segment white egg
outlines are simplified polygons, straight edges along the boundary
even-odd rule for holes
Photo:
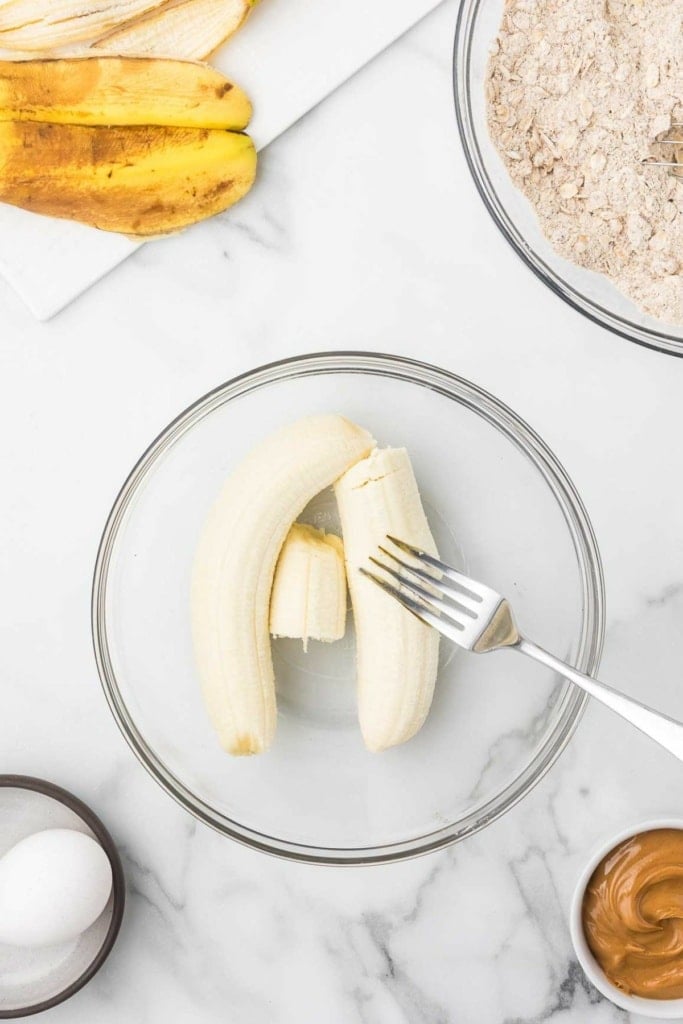
[[[21,946],[37,947],[53,945],[75,939],[99,917],[108,902],[112,887],[112,871],[110,861],[101,846],[88,835],[68,829],[50,829],[30,835],[11,848],[0,860],[0,942]]]

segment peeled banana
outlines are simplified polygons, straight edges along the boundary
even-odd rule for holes
[[[256,0],[181,0],[181,2],[170,6],[166,4],[131,22],[126,23],[91,45],[97,52],[122,54],[138,54],[168,56],[186,59],[205,59],[240,28]]]
[[[378,546],[386,543],[386,534],[392,534],[436,556],[437,552],[422,505],[410,459],[405,449],[375,450],[369,457],[357,463],[337,481],[335,488],[342,525],[348,577],[356,629],[358,706],[360,727],[367,749],[380,751],[410,739],[421,727],[430,709],[437,672],[439,637],[436,631],[425,625],[359,572],[360,567],[368,567],[370,557],[376,555]]]
[[[0,60],[0,121],[28,121],[90,126],[158,126],[242,130],[248,125],[252,112],[251,103],[243,91],[217,71],[204,64],[181,60],[104,56],[85,58],[42,59],[16,62]]]
[[[275,733],[276,701],[269,631],[270,597],[277,560],[291,526],[309,501],[372,451],[375,442],[366,431],[338,415],[318,415],[301,419],[271,435],[254,448],[228,479],[209,514],[197,548],[193,570],[191,599],[194,648],[207,710],[224,748],[232,754],[255,754],[267,750]]]
[[[90,127],[30,122],[0,121],[0,201],[54,217],[72,219],[106,230],[144,237],[163,235],[225,210],[248,191],[255,177],[256,153],[249,136],[225,131],[154,126]]]
[[[301,638],[306,651],[309,639],[327,642],[337,641],[344,636],[346,624],[346,580],[343,543],[340,538],[306,524],[295,523],[291,528],[281,551],[275,572],[270,607],[270,633],[277,637]]]

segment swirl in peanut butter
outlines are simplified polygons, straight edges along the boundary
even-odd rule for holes
[[[639,834],[621,843],[606,856],[593,873],[585,892],[582,913],[584,930],[589,947],[609,980],[626,993],[653,999],[683,999],[683,830],[659,829]]]

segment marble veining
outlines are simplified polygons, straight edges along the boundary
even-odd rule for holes
[[[234,213],[142,250],[52,322],[38,325],[9,288],[0,283],[0,449],[5,482],[0,535],[0,662],[4,679],[0,737],[4,770],[43,775],[75,791],[100,813],[120,845],[129,887],[128,909],[118,945],[97,978],[78,996],[45,1016],[56,1024],[489,1024],[642,1024],[599,997],[573,959],[566,914],[575,881],[593,847],[611,832],[645,818],[679,811],[681,766],[603,708],[590,705],[568,749],[534,791],[511,812],[463,844],[412,862],[372,869],[322,869],[278,861],[231,843],[191,819],[146,775],[117,731],[99,687],[89,637],[89,588],[99,533],[121,482],[143,449],[177,412],[224,380],[266,361],[334,347],[391,351],[432,361],[491,390],[536,428],[563,462],[585,501],[600,544],[607,580],[608,625],[601,677],[681,718],[683,603],[682,488],[676,440],[683,430],[683,362],[638,348],[586,322],[543,288],[498,237],[471,184],[457,138],[451,92],[450,61],[457,2],[447,2],[263,153],[260,183]]]

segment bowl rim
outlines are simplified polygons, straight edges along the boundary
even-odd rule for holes
[[[111,835],[101,820],[90,807],[73,794],[52,782],[36,777],[17,774],[0,774],[0,788],[16,788],[40,793],[61,803],[76,814],[92,831],[107,855],[112,869],[112,891],[113,895],[112,918],[101,946],[87,968],[72,982],[57,994],[39,1002],[15,1009],[0,1010],[0,1020],[18,1018],[36,1014],[52,1008],[72,997],[89,982],[100,969],[109,955],[117,939],[123,919],[126,893],[125,878],[119,853]]]
[[[327,848],[272,837],[219,814],[179,781],[147,744],[126,707],[116,679],[108,649],[106,607],[108,570],[119,529],[134,495],[160,456],[197,422],[225,402],[258,388],[294,378],[337,373],[355,373],[383,376],[428,388],[465,406],[493,426],[532,462],[547,484],[559,506],[574,546],[582,591],[582,622],[576,659],[578,670],[594,674],[599,664],[604,638],[605,602],[603,570],[595,535],[582,501],[562,465],[541,438],[506,405],[480,387],[448,371],[417,360],[377,352],[335,351],[302,355],[271,362],[230,379],[191,404],[161,432],[140,457],[121,488],[105,524],[95,564],[92,589],[91,622],[95,658],[105,696],[121,732],[138,759],[168,794],[202,822],[250,848],[302,863],[339,866],[383,864],[404,860],[445,848],[488,825],[510,809],[539,782],[571,739],[587,701],[587,695],[568,687],[561,700],[553,739],[497,796],[458,821],[416,838],[376,846]]]
[[[457,125],[468,168],[484,205],[499,231],[526,266],[553,292],[575,310],[596,324],[609,330],[619,336],[644,347],[670,355],[683,357],[683,339],[665,331],[644,327],[614,313],[588,298],[571,286],[544,261],[525,240],[508,215],[489,177],[477,140],[473,117],[469,82],[472,48],[472,34],[478,11],[487,0],[462,0],[458,8],[453,49],[453,89]]]
[[[596,845],[579,876],[572,895],[569,917],[569,927],[572,943],[580,965],[590,982],[609,1000],[621,1009],[655,1019],[680,1019],[683,1015],[683,999],[659,1000],[626,994],[609,980],[590,950],[584,932],[582,918],[582,908],[585,889],[595,869],[607,854],[622,842],[644,832],[665,828],[683,830],[683,817],[674,815],[644,820],[621,830]]]

